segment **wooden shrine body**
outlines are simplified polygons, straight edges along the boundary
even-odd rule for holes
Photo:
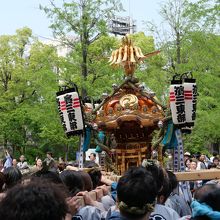
[[[103,131],[108,138],[108,142],[102,149],[108,150],[107,154],[111,157],[113,165],[119,174],[123,174],[129,167],[134,165],[137,166],[141,165],[143,159],[151,157],[153,132],[158,129],[158,122],[163,120],[165,118],[165,114],[155,95],[147,90],[143,84],[139,83],[138,79],[133,76],[137,65],[143,62],[143,60],[151,56],[158,54],[161,51],[155,51],[151,53],[143,55],[141,49],[133,44],[131,40],[126,35],[126,37],[122,39],[122,44],[119,49],[112,51],[112,54],[109,60],[110,65],[119,66],[124,69],[125,81],[119,86],[114,88],[114,91],[104,99],[100,105],[94,109],[84,109],[88,113],[87,115],[90,120],[90,124],[97,125],[99,130]]]
[[[110,138],[110,143],[107,144],[110,149],[112,158],[117,170],[121,174],[131,166],[137,166],[141,165],[143,159],[151,157],[151,150],[152,134],[154,130],[158,129],[158,122],[164,118],[164,113],[161,107],[155,103],[148,93],[140,89],[140,85],[137,79],[131,80],[124,84],[103,106],[97,113],[96,118],[94,122],[99,126],[97,127],[106,133]],[[111,138],[114,139],[115,145],[111,144]]]

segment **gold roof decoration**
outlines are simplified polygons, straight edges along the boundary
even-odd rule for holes
[[[134,46],[132,40],[127,37],[129,36],[126,36],[122,38],[122,44],[119,49],[117,49],[113,51],[109,60],[110,65],[116,65],[121,66],[123,67],[125,71],[125,75],[130,76],[128,75],[132,76],[137,66],[137,64],[139,64],[145,59],[151,56],[158,54],[161,51],[155,51],[151,53],[144,55],[140,47]]]
[[[129,107],[127,108],[134,106],[132,105],[138,104],[138,99],[136,95],[132,94],[128,94],[124,95],[124,96],[120,98],[119,102],[122,107],[124,108]]]

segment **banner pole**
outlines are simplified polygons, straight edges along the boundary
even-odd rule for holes
[[[79,164],[78,165],[79,169],[82,169],[83,168],[84,154],[83,150],[84,136],[82,133],[80,136],[80,147],[79,158],[79,162],[78,160]]]

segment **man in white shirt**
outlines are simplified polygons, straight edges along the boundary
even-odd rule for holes
[[[19,161],[17,165],[18,169],[20,169],[21,170],[29,168],[28,167],[28,165],[26,161],[25,160],[25,156],[23,155],[21,155],[19,159],[20,159],[20,163]]]
[[[197,165],[197,170],[207,169],[207,167],[205,163],[205,158],[206,160],[205,154],[201,154],[200,156],[199,154],[199,158],[198,156],[199,161]]]
[[[91,153],[89,157],[90,161],[96,162],[96,154],[95,153]]]

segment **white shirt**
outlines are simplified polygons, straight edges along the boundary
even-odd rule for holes
[[[180,217],[175,210],[172,209],[163,205],[157,204],[156,203],[154,210],[151,214],[149,218],[149,220],[178,220]]]
[[[19,162],[17,165],[18,168],[21,169],[27,169],[28,167],[28,165],[26,161],[22,162]]]

